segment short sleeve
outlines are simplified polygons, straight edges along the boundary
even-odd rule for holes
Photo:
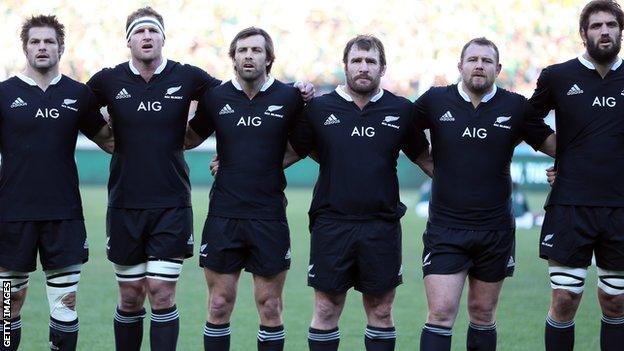
[[[79,130],[86,136],[91,139],[106,125],[106,121],[100,111],[100,107],[97,100],[96,96],[94,94],[89,88],[85,87],[87,90],[87,104],[85,104],[86,108],[79,116]]]
[[[195,88],[193,92],[192,99],[194,100],[198,100],[208,91],[217,86],[221,85],[221,80],[215,78],[210,75],[202,69],[194,66],[190,66],[193,73],[194,80],[195,84]]]
[[[408,123],[406,124],[407,132],[405,133],[402,145],[402,150],[408,158],[414,162],[429,146],[429,143],[423,130],[422,126],[417,125],[415,120],[416,116],[415,111],[415,105],[411,105],[408,118]]]
[[[214,131],[215,127],[212,119],[210,115],[209,107],[209,94],[204,94],[204,96],[200,98],[197,107],[194,117],[188,122],[192,130],[204,139],[208,138]]]
[[[543,115],[536,110],[526,99],[524,102],[525,107],[524,118],[521,133],[521,138],[535,150],[538,150],[548,136],[555,132],[543,121]]]
[[[536,114],[542,118],[544,118],[551,110],[555,108],[555,104],[553,99],[551,90],[550,85],[550,72],[549,68],[543,69],[538,78],[535,90],[529,101],[535,111]]]
[[[314,148],[316,140],[314,131],[309,119],[310,107],[309,103],[303,110],[293,129],[289,136],[289,141],[294,150],[300,158],[305,158]]]

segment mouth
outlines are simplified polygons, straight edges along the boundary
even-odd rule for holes
[[[45,54],[39,54],[35,56],[35,59],[48,59],[49,57],[49,55]]]
[[[145,43],[147,44],[143,44],[141,47],[141,49],[148,50],[153,48],[153,45],[149,43]]]

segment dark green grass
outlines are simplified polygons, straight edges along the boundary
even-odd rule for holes
[[[545,262],[537,258],[538,230],[519,230],[517,234],[517,267],[515,276],[505,284],[498,309],[498,326],[499,350],[543,350],[543,326],[550,295]],[[116,286],[111,266],[104,256],[104,233],[106,194],[104,187],[83,187],[82,192],[90,244],[90,262],[84,267],[79,290],[78,305],[81,326],[78,350],[113,350],[112,316],[117,300]],[[290,189],[287,194],[289,199],[288,215],[292,238],[292,267],[289,272],[285,292],[285,324],[287,331],[286,350],[308,350],[306,337],[311,313],[313,292],[306,284],[309,237],[307,229],[307,212],[311,194],[311,189]],[[394,312],[398,333],[397,350],[417,350],[421,327],[426,317],[426,304],[421,276],[420,261],[422,246],[420,238],[426,221],[414,216],[412,208],[417,195],[413,192],[404,192],[403,201],[411,208],[403,220],[404,284],[398,288]],[[205,282],[196,256],[186,262],[177,295],[181,318],[179,350],[202,350],[202,330],[205,319]],[[22,350],[43,350],[47,348],[48,330],[48,305],[46,301],[42,271],[32,273],[27,302],[22,312],[23,322]],[[258,321],[251,293],[251,280],[249,274],[242,274],[237,303],[232,320],[232,350],[255,350]],[[595,270],[591,269],[585,296],[577,318],[576,350],[598,350],[600,317],[595,290]],[[363,330],[366,324],[359,294],[351,292],[341,320],[341,350],[363,350]],[[198,243],[207,207],[207,188],[194,189],[195,236]],[[465,350],[466,311],[463,303],[454,329],[453,350]],[[534,210],[538,209],[546,194],[530,194],[530,200]],[[145,322],[143,349],[149,350],[149,315]]]

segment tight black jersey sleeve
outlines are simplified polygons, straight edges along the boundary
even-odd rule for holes
[[[106,123],[100,111],[100,107],[94,94],[88,87],[85,87],[88,92],[84,95],[87,95],[85,106],[87,112],[85,113],[83,118],[80,118],[79,123],[79,128],[82,133],[87,137],[91,139],[97,134]]]
[[[300,115],[290,135],[289,141],[294,150],[300,158],[304,158],[308,156],[313,149],[316,141],[314,131],[312,127],[307,113],[305,108]]]
[[[215,128],[212,118],[210,116],[208,106],[208,96],[205,95],[199,98],[195,115],[189,122],[189,125],[194,132],[198,134],[201,138],[205,139],[209,137],[214,132]]]
[[[413,110],[406,128],[409,132],[405,134],[402,146],[401,148],[404,153],[411,161],[415,162],[418,157],[430,146],[423,131],[425,129],[418,125],[416,110],[415,106],[411,109]]]
[[[543,115],[536,110],[527,100],[525,104],[525,116],[520,135],[521,139],[525,141],[529,145],[536,151],[540,148],[548,136],[555,132],[544,122]]]

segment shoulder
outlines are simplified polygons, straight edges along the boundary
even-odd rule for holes
[[[333,92],[326,93],[322,95],[315,97],[306,104],[306,109],[310,110],[311,109],[315,109],[322,108],[329,106],[335,105],[339,102],[338,98],[340,98],[335,91],[331,91]]]
[[[571,74],[571,72],[575,72],[581,69],[582,65],[578,58],[574,58],[567,61],[555,64],[545,67],[542,71],[541,76],[548,75],[553,76],[565,74],[566,75]]]
[[[515,92],[510,91],[506,89],[499,87],[497,87],[497,95],[499,95],[502,100],[508,101],[512,101],[522,103],[526,103],[528,99],[524,96]]]

